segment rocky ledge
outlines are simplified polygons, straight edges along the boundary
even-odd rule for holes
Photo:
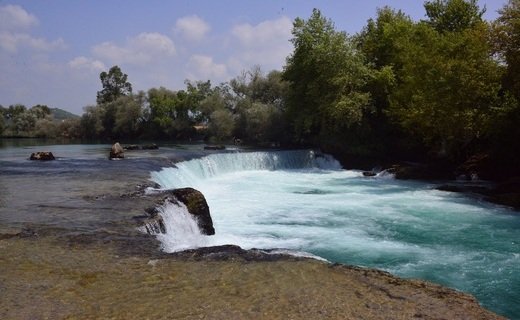
[[[41,233],[39,237],[29,236],[1,237],[0,241],[2,298],[0,302],[0,319],[74,318],[79,319],[95,319],[99,318],[126,319],[146,318],[151,319],[282,319],[505,319],[479,306],[472,296],[425,281],[400,279],[386,272],[295,257],[258,250],[243,250],[234,246],[204,248],[173,254],[150,255],[121,250],[111,241],[75,244],[54,239]]]

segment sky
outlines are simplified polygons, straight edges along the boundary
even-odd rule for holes
[[[362,30],[368,19],[376,16],[377,8],[388,6],[403,11],[415,20],[424,18],[423,0],[366,0],[362,1],[260,0],[179,0],[175,1],[81,0],[18,1],[0,0],[0,105],[7,106],[20,103],[30,107],[39,103],[63,109],[79,115],[85,106],[95,104],[97,90],[101,90],[100,73],[117,64],[126,75],[135,92],[161,86],[174,90],[185,89],[184,81],[210,80],[215,85],[227,81],[256,66],[260,66],[262,71],[281,70],[292,50],[290,42],[292,23],[296,17],[307,19],[315,7],[335,23],[336,29],[352,35]],[[479,6],[486,6],[485,20],[494,20],[498,15],[496,11],[504,6],[507,0],[479,0]]]

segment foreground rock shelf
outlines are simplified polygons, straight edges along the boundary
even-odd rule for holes
[[[246,251],[234,246],[206,248],[169,255],[127,252],[112,243],[105,244],[68,241],[52,236],[4,237],[0,242],[0,255],[2,295],[0,302],[0,319],[74,318],[81,319],[105,318],[124,319],[136,318],[163,319],[324,319],[504,319],[480,307],[474,297],[444,287],[417,280],[404,280],[384,272],[268,253],[258,250]]]

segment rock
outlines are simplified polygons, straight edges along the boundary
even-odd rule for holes
[[[362,172],[363,176],[368,177],[372,177],[377,175],[378,174],[372,171],[364,171]]]
[[[137,145],[127,145],[129,146],[125,146],[124,149],[125,150],[138,150],[141,148]]]
[[[144,145],[141,147],[143,151],[144,150],[156,150],[160,148],[155,144],[151,144],[149,145]]]
[[[141,216],[135,217],[145,229],[147,233],[152,234],[165,233],[165,229],[164,222],[157,209],[158,206],[163,206],[166,202],[175,203],[183,203],[187,208],[189,213],[195,217],[201,233],[207,235],[214,235],[215,233],[209,208],[204,196],[200,191],[192,188],[183,188],[177,189],[165,190],[153,195],[149,195],[147,197],[156,198],[156,207],[152,207],[145,210],[147,216]]]
[[[201,192],[195,189],[191,188],[183,188],[179,189],[173,189],[168,192],[175,197],[179,201],[186,205],[189,212],[194,216],[195,216],[202,234],[209,235],[214,235],[215,233],[209,208],[204,196]]]
[[[494,172],[497,170],[493,167],[491,159],[489,155],[483,153],[479,153],[472,156],[467,159],[463,164],[456,168],[456,176],[464,176],[468,180],[475,180],[474,176],[484,179],[491,179],[498,175]]]
[[[435,188],[435,189],[440,191],[455,192],[463,192],[463,189],[458,186],[452,185],[441,185]]]
[[[208,146],[204,146],[204,150],[225,150],[225,146],[223,145],[206,145]]]
[[[494,189],[489,192],[489,196],[487,200],[496,203],[512,207],[518,210],[520,209],[520,177],[513,177],[505,181],[498,183]]]
[[[155,144],[142,145],[142,146],[137,145],[133,144],[134,145],[129,145],[124,147],[124,150],[155,150],[160,148]]]
[[[453,179],[454,176],[450,169],[449,170],[450,166],[439,164],[397,164],[399,165],[394,165],[387,169],[386,172],[394,174],[396,179],[407,180],[411,179],[416,180],[446,180]]]
[[[30,160],[37,160],[44,161],[55,160],[55,159],[54,155],[50,152],[44,151],[46,152],[40,152],[32,153],[30,157]]]
[[[112,160],[113,159],[120,159],[124,158],[124,150],[118,142],[116,142],[112,147],[111,149],[109,158]]]

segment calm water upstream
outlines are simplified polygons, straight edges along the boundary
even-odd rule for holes
[[[520,317],[520,214],[507,208],[487,203],[466,195],[433,190],[437,183],[397,181],[388,176],[363,177],[360,171],[342,170],[334,159],[311,151],[243,152],[204,155],[201,146],[171,146],[155,151],[135,153],[123,161],[106,161],[107,145],[80,145],[68,146],[53,145],[45,147],[61,158],[54,162],[36,163],[25,160],[30,153],[43,147],[19,146],[0,147],[0,227],[18,226],[30,223],[66,225],[70,228],[83,229],[93,228],[103,219],[117,220],[119,208],[102,208],[104,214],[96,217],[83,217],[71,207],[81,207],[81,194],[95,190],[102,192],[103,186],[95,185],[96,177],[109,174],[135,173],[135,181],[151,179],[165,188],[193,187],[203,192],[211,209],[216,235],[209,237],[197,235],[182,243],[172,234],[160,237],[165,251],[175,251],[182,247],[233,244],[248,248],[280,248],[308,252],[331,261],[382,269],[403,277],[425,279],[474,294],[486,308],[514,319]],[[37,182],[54,176],[64,185]],[[167,207],[163,214],[166,220],[178,209]],[[70,199],[57,208],[50,205],[64,197]],[[198,158],[173,164],[167,159],[188,159],[194,156]],[[34,208],[35,204],[41,204],[36,218]]]

